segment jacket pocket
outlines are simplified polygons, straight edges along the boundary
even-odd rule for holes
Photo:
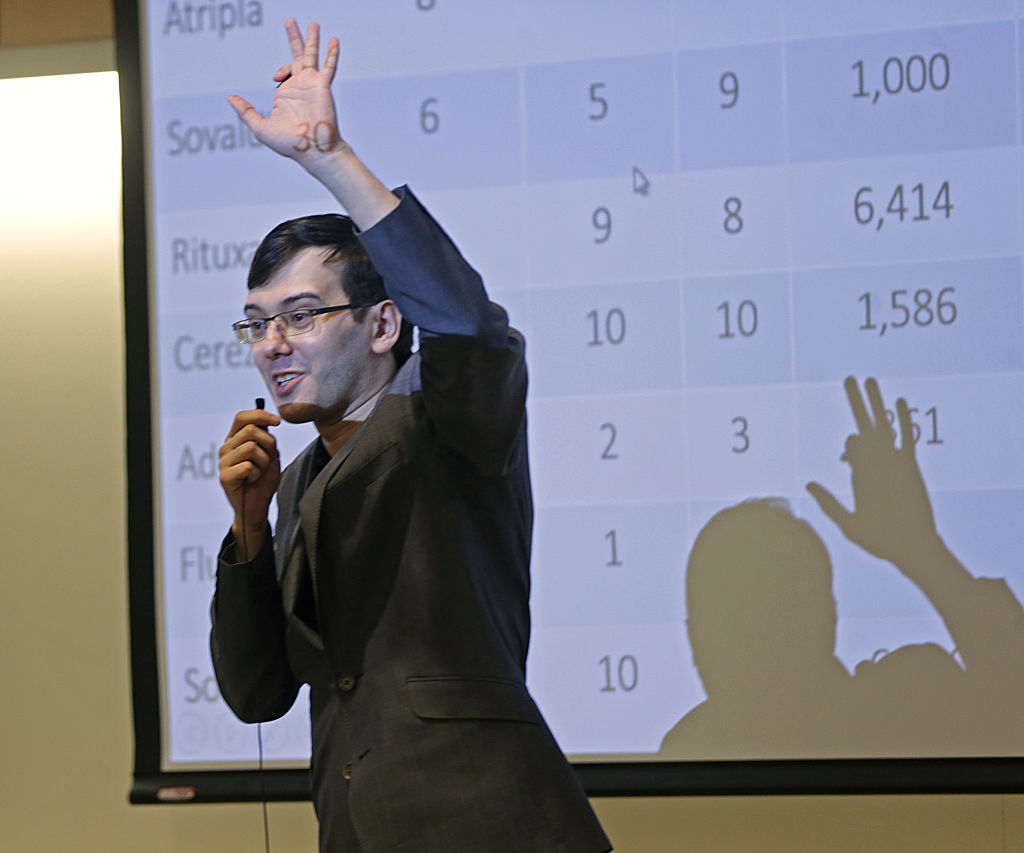
[[[407,678],[407,690],[411,706],[415,714],[422,719],[479,719],[512,721],[538,724],[542,722],[539,711],[523,685],[515,681],[489,677],[451,676],[415,676]]]

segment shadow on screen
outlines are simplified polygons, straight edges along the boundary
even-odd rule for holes
[[[912,426],[906,401],[897,401],[898,443],[886,418],[881,394],[874,379],[865,382],[866,403],[855,380],[847,379],[846,390],[858,429],[847,441],[843,459],[851,465],[854,508],[848,511],[826,488],[812,482],[807,489],[849,540],[877,557],[888,560],[922,591],[944,622],[957,647],[952,654],[934,643],[907,645],[858,664],[852,676],[835,655],[837,621],[830,556],[818,534],[778,499],[752,500],[718,512],[699,533],[691,552],[686,573],[687,627],[693,659],[708,696],[669,731],[661,744],[660,757],[683,759],[995,755],[1024,755],[1024,611],[1003,579],[974,578],[946,548],[935,526],[931,503],[915,457]]]

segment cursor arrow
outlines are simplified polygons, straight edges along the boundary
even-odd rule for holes
[[[650,187],[650,182],[641,170],[634,166],[632,171],[633,183],[633,191],[643,195],[647,195]]]

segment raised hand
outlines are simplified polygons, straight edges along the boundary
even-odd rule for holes
[[[842,458],[851,465],[854,502],[853,512],[847,509],[824,487],[814,481],[806,487],[822,509],[837,525],[847,538],[874,555],[891,561],[908,574],[920,563],[920,555],[938,539],[931,504],[916,460],[912,422],[906,401],[900,398],[895,405],[899,425],[900,445],[896,448],[894,432],[889,423],[878,384],[874,379],[865,380],[864,387],[870,408],[865,403],[855,378],[849,377],[844,384],[858,431],[849,437]]]
[[[269,505],[278,487],[281,474],[280,460],[276,440],[266,427],[280,425],[280,416],[260,409],[237,412],[230,431],[219,451],[219,476],[221,485],[235,512],[235,518],[232,528],[236,541],[236,556],[241,563],[249,560],[260,549],[267,526]]]
[[[265,119],[246,99],[233,94],[227,99],[238,115],[260,142],[277,153],[295,160],[330,191],[362,231],[368,230],[399,205],[399,199],[384,186],[361,161],[340,134],[334,101],[330,88],[338,64],[339,46],[337,38],[330,38],[323,64],[319,67],[319,25],[311,22],[304,41],[294,18],[289,18],[285,24],[292,55],[292,62],[281,67],[272,78],[279,83],[270,115]]]
[[[272,78],[279,83],[269,117],[264,118],[247,100],[237,95],[228,96],[228,100],[239,116],[259,141],[279,154],[297,160],[311,171],[315,170],[316,162],[345,146],[339,131],[334,101],[330,87],[336,72],[339,53],[339,40],[333,36],[329,41],[323,65],[319,67],[319,24],[310,22],[304,41],[295,18],[289,18],[285,24],[293,61],[281,67]]]

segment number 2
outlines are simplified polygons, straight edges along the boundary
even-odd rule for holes
[[[612,448],[616,440],[617,434],[614,424],[608,422],[601,425],[600,430],[609,430],[610,434],[608,442],[601,455],[601,459],[608,459],[613,460],[618,458],[618,453],[612,452]]]

